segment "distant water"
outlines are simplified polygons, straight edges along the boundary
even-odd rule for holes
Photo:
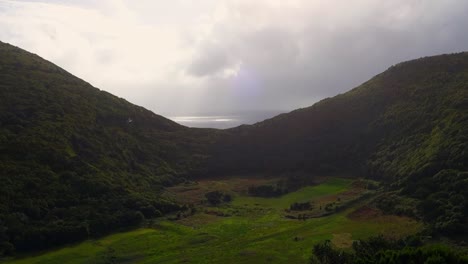
[[[263,111],[259,112],[251,112],[235,114],[227,115],[204,115],[182,116],[174,116],[169,118],[176,122],[185,126],[191,127],[204,128],[214,128],[223,129],[235,127],[244,124],[253,124],[275,116],[283,112],[281,111]]]

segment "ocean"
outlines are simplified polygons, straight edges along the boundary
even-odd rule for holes
[[[284,111],[257,111],[253,112],[249,112],[233,114],[223,115],[198,115],[176,116],[168,117],[172,120],[178,123],[188,127],[205,128],[210,128],[225,129],[229,128],[236,127],[243,124],[253,124],[275,116],[283,112]]]

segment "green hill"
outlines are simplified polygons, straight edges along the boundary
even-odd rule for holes
[[[222,155],[217,156],[222,162],[220,171],[228,167],[233,168],[266,171],[290,170],[301,169],[310,171],[336,173],[364,172],[379,178],[403,177],[414,174],[421,174],[438,171],[445,168],[466,169],[467,151],[467,132],[468,87],[466,83],[468,76],[468,53],[424,58],[396,65],[349,92],[323,100],[309,107],[278,116],[251,126],[243,126],[231,129],[229,138],[223,138],[215,150]],[[238,163],[246,165],[239,167]],[[230,160],[223,160],[227,156]]]
[[[160,190],[165,186],[184,181],[184,177],[203,156],[201,143],[209,140],[210,130],[189,129],[94,87],[35,55],[4,43],[0,43],[0,240],[0,247],[10,251],[12,244],[18,250],[40,249],[110,232],[122,227],[138,224],[144,217],[148,218],[179,209],[178,205],[160,198]]]
[[[434,225],[435,229],[445,234],[466,234],[468,230],[468,171],[468,52],[423,58],[395,65],[351,91],[321,101],[310,107],[284,114],[251,126],[243,126],[229,130],[228,135],[212,148],[213,158],[206,167],[217,173],[225,171],[253,171],[274,173],[295,171],[299,170],[317,174],[329,174],[365,176],[386,182],[389,189],[405,196],[419,200],[417,214]],[[410,211],[415,208],[402,209],[394,197],[385,201],[387,211]]]
[[[304,172],[308,175],[337,175],[366,176],[386,183],[385,195],[375,203],[386,212],[412,215],[430,223],[435,234],[466,237],[468,209],[468,173],[468,53],[428,57],[396,65],[349,92],[322,101],[310,107],[293,111],[253,125],[224,130],[187,128],[98,89],[37,56],[7,44],[0,43],[0,182],[0,255],[18,251],[37,250],[98,236],[124,228],[138,225],[144,220],[183,209],[182,205],[161,196],[163,188],[195,178],[212,177],[246,173],[281,174]]]

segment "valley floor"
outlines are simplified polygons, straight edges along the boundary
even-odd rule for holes
[[[11,264],[30,263],[153,263],[307,263],[313,245],[318,242],[329,239],[338,247],[349,248],[353,240],[380,234],[391,237],[400,237],[415,233],[422,228],[422,224],[410,218],[383,214],[377,210],[363,205],[372,194],[362,187],[362,182],[339,178],[328,179],[315,186],[310,186],[277,198],[263,198],[247,196],[246,191],[249,185],[261,184],[270,180],[250,180],[242,178],[232,178],[219,181],[206,180],[170,188],[166,194],[170,197],[177,197],[180,201],[193,204],[197,209],[196,213],[169,217],[173,220],[161,219],[148,222],[148,227],[128,232],[115,234],[98,240],[92,240],[39,255],[4,261]],[[231,194],[233,198],[232,202],[215,207],[203,204],[203,194],[212,190],[221,190]],[[292,219],[299,214],[287,210],[292,203],[310,201],[315,206],[306,213],[311,217],[305,220]],[[329,203],[341,209],[324,217],[324,209]]]

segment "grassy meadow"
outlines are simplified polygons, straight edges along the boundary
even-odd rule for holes
[[[271,179],[252,180],[237,178],[218,181],[204,181],[170,188],[166,195],[176,197],[182,202],[195,204],[198,209],[195,214],[176,220],[159,219],[148,223],[147,227],[127,232],[114,234],[97,240],[93,240],[33,256],[24,256],[18,259],[5,260],[5,263],[19,264],[28,263],[60,264],[67,263],[306,263],[311,254],[311,248],[316,243],[329,238],[337,247],[348,248],[354,239],[364,238],[378,234],[394,237],[409,235],[421,229],[421,224],[409,218],[382,214],[374,209],[363,206],[364,200],[352,203],[346,208],[328,216],[312,218],[305,220],[291,219],[285,218],[285,210],[294,202],[311,201],[315,206],[339,200],[344,204],[357,199],[366,191],[353,181],[348,179],[336,178],[325,180],[318,185],[305,187],[295,192],[276,198],[249,197],[245,192],[249,185],[269,183]],[[209,206],[203,203],[203,194],[211,190],[221,190],[233,194],[233,202],[215,207]],[[224,217],[212,212],[223,212]]]

